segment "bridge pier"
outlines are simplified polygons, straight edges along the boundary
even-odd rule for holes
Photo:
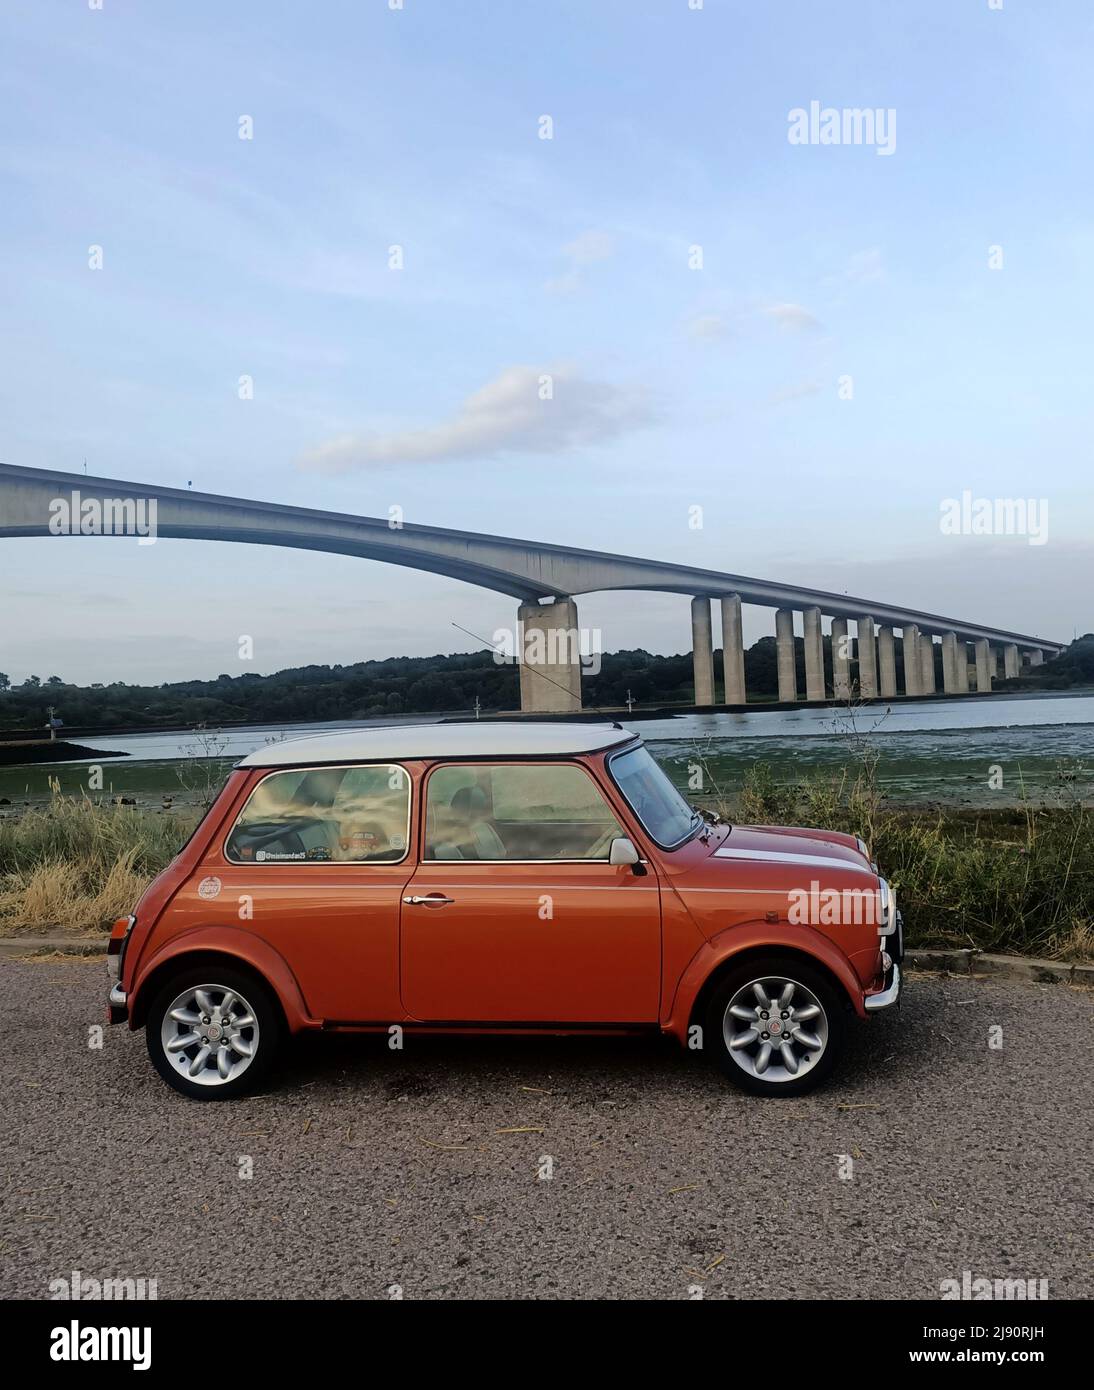
[[[723,651],[724,701],[725,705],[744,705],[747,700],[745,674],[741,600],[738,594],[723,595],[720,601]]]
[[[843,618],[832,618],[831,623],[831,631],[830,640],[834,698],[838,700],[849,700],[851,691],[848,637],[848,621]]]
[[[1044,654],[1041,649],[1032,649],[1029,654],[1029,663],[1031,667],[1038,666],[1043,664]]]
[[[964,640],[958,640],[956,648],[955,663],[955,672],[958,694],[970,694],[969,674],[968,645]]]
[[[805,670],[806,674],[806,699],[812,701],[823,701],[825,697],[825,677],[821,615],[820,607],[810,607],[803,609]]]
[[[1017,677],[1020,673],[1020,668],[1018,648],[1016,644],[1008,644],[1003,648],[1004,662],[1004,674],[1007,679]]]
[[[883,624],[878,630],[879,674],[879,684],[881,698],[891,698],[897,695],[897,683],[895,657],[895,645],[893,627]]]
[[[990,693],[992,684],[989,642],[985,639],[978,639],[975,644],[976,687],[978,693]]]
[[[864,614],[857,619],[857,644],[859,693],[862,699],[872,699],[877,697],[877,659],[874,618]]]
[[[531,713],[566,713],[580,711],[582,707],[580,638],[576,602],[571,598],[561,598],[549,604],[526,602],[518,607],[519,663],[521,711]]]
[[[921,632],[919,641],[921,694],[934,694],[936,690],[936,679],[934,655],[934,640],[931,634]]]
[[[798,699],[796,680],[793,611],[788,609],[778,609],[775,614],[778,687],[778,697],[780,702],[792,702]]]
[[[951,631],[943,635],[942,646],[943,688],[946,694],[956,694],[960,693],[957,674],[957,660],[958,646],[956,634]]]
[[[698,706],[710,706],[714,704],[714,671],[711,608],[709,596],[697,596],[691,600],[691,616],[694,686],[694,703]]]
[[[919,653],[919,627],[914,624],[906,624],[902,631],[905,696],[916,696],[921,695],[921,671]]]

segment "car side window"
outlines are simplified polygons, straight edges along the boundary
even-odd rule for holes
[[[425,860],[533,861],[550,860],[607,860],[612,839],[625,834],[593,779],[578,766],[563,764],[460,764],[435,768],[427,781]]]
[[[404,859],[409,839],[410,778],[403,768],[394,764],[350,767],[327,767],[277,772],[265,777],[254,789],[225,842],[225,858],[238,863],[295,863],[299,862],[392,863]]]

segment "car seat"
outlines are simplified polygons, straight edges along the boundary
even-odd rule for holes
[[[458,789],[453,795],[450,805],[454,820],[460,825],[462,832],[460,837],[461,857],[484,860],[503,860],[507,858],[506,848],[490,816],[486,795],[480,786],[471,786]]]

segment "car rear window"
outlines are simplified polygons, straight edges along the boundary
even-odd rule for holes
[[[407,853],[410,803],[410,778],[402,766],[376,765],[285,770],[267,775],[254,789],[225,842],[225,858],[238,863],[390,863],[402,860]]]

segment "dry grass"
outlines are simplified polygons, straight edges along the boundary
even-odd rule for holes
[[[151,879],[169,862],[194,827],[195,815],[150,814],[131,808],[56,796],[48,807],[29,811],[20,817],[0,822],[0,930],[9,935],[57,930],[80,933],[97,933],[108,929],[114,919],[129,913]]]

